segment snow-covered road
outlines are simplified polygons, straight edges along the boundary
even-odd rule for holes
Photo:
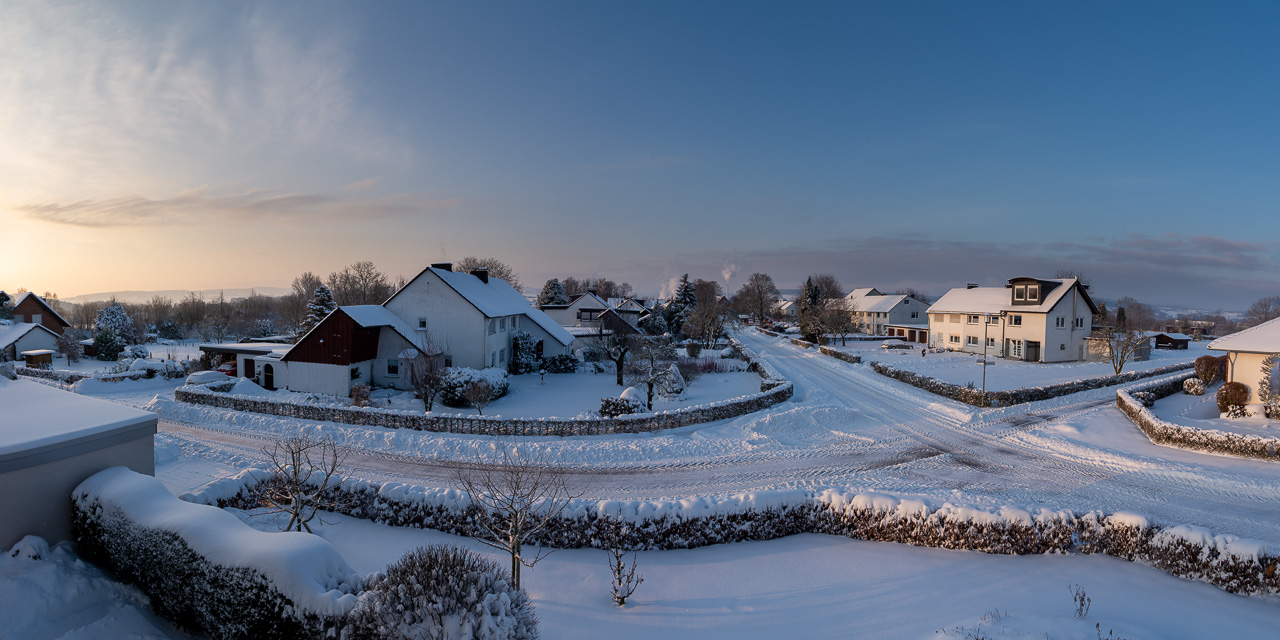
[[[1104,389],[1012,408],[977,410],[880,376],[865,365],[852,365],[756,333],[746,333],[739,337],[797,386],[794,399],[768,410],[722,422],[650,434],[565,438],[526,438],[518,446],[541,450],[547,458],[565,466],[592,497],[603,499],[669,499],[796,487],[839,487],[975,505],[1020,504],[1077,510],[1137,511],[1166,524],[1191,523],[1223,532],[1280,542],[1280,464],[1220,457],[1154,446],[1114,406],[1114,389]],[[328,433],[355,450],[348,463],[354,476],[434,486],[445,485],[456,467],[491,459],[493,438],[400,431],[311,422],[189,406],[162,399],[150,405],[163,414],[161,445],[182,451],[172,465],[161,465],[160,475],[181,474],[185,461],[202,458],[237,468],[262,459],[259,450],[277,436],[305,430]]]

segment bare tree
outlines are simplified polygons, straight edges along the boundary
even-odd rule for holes
[[[811,277],[812,285],[821,291],[821,296],[823,300],[829,300],[840,299],[844,297],[846,293],[839,281],[833,274],[825,273],[820,274],[813,274]]]
[[[1150,340],[1145,331],[1139,328],[1114,328],[1108,326],[1100,332],[1100,338],[1105,341],[1110,361],[1117,375],[1121,373],[1126,363],[1135,358]]]
[[[320,510],[331,510],[344,506],[344,501],[334,498],[330,490],[342,481],[339,471],[348,456],[349,450],[336,444],[330,436],[318,438],[301,435],[277,440],[270,449],[263,448],[263,452],[268,458],[271,472],[279,479],[279,483],[269,483],[263,497],[274,513],[289,513],[291,518],[285,530],[312,532],[309,524]]]
[[[629,355],[637,346],[637,339],[633,336],[615,332],[606,334],[602,328],[599,333],[592,340],[595,344],[615,365],[616,381],[618,386],[624,386],[624,371]]]
[[[856,323],[853,316],[856,311],[856,302],[846,298],[837,298],[827,301],[825,308],[820,313],[820,320],[824,332],[840,337],[842,346],[847,345],[847,337],[855,331]]]
[[[474,379],[465,383],[462,388],[461,395],[470,405],[476,408],[479,415],[483,415],[483,409],[487,406],[496,398],[495,389],[487,380],[479,379]]]
[[[912,287],[904,287],[906,288],[901,288],[894,292],[895,295],[901,294],[915,299],[926,304],[927,305],[933,302],[932,298],[923,292]]]
[[[683,327],[685,334],[701,343],[707,347],[711,347],[715,342],[717,338],[724,334],[726,324],[731,314],[731,307],[727,304],[716,299],[704,303],[700,302],[690,314]]]
[[[522,291],[523,286],[518,273],[512,266],[496,258],[488,257],[465,256],[453,264],[453,270],[457,272],[469,272],[476,269],[487,269],[490,277],[501,279],[518,291]]]
[[[444,369],[443,358],[438,355],[429,355],[419,352],[415,356],[402,362],[401,366],[405,371],[407,379],[415,397],[421,399],[424,404],[424,413],[432,410],[434,401],[440,393],[443,387],[443,377]]]
[[[675,357],[675,350],[667,341],[655,338],[642,341],[628,368],[629,385],[643,385],[646,391],[646,407],[650,412],[653,408],[653,400],[658,389],[662,388],[671,378],[671,364]]]
[[[500,459],[497,464],[481,463],[454,471],[453,481],[454,487],[467,493],[473,505],[474,521],[482,534],[481,543],[510,554],[512,579],[515,587],[520,588],[521,567],[533,567],[551,551],[539,544],[533,556],[525,555],[524,548],[534,536],[548,527],[571,501],[581,496],[584,490],[570,490],[562,472],[550,466],[543,453],[518,452],[499,440],[497,446]]]
[[[773,280],[768,274],[760,273],[753,273],[739,289],[735,298],[735,303],[741,311],[750,315],[758,322],[763,323],[768,319],[779,299],[780,293]]]
[[[381,305],[392,294],[392,285],[387,275],[378,270],[372,261],[358,261],[338,272],[331,273],[325,281],[339,306],[353,305]]]
[[[600,525],[613,579],[611,591],[614,602],[619,606],[624,606],[626,601],[643,581],[643,577],[637,575],[637,553],[633,551],[629,566],[625,559],[624,536],[629,533],[630,525],[623,520],[620,511],[616,517],[603,516]]]
[[[1087,291],[1091,288],[1091,278],[1082,271],[1077,269],[1060,269],[1055,271],[1052,277],[1056,279],[1061,279],[1074,278],[1078,280],[1081,287]]]
[[[1246,312],[1241,325],[1245,327],[1250,327],[1258,325],[1278,317],[1280,317],[1280,296],[1268,296],[1255,301]]]
[[[1141,330],[1152,329],[1156,321],[1156,312],[1154,308],[1129,296],[1125,296],[1116,301],[1117,310],[1116,323],[1126,328],[1130,327]],[[1121,322],[1122,316],[1124,320]]]

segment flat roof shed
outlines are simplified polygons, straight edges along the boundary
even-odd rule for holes
[[[0,376],[0,514],[0,548],[9,548],[26,535],[38,535],[53,543],[71,537],[71,493],[77,485],[92,474],[110,467],[125,466],[137,472],[154,475],[153,437],[157,426],[157,414],[64,391],[28,380],[9,380]]]

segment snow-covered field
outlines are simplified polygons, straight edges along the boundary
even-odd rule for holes
[[[521,439],[522,448],[541,451],[581,480],[591,498],[655,500],[820,487],[883,492],[943,504],[1040,506],[1075,510],[1136,511],[1163,525],[1186,523],[1280,544],[1280,464],[1197,453],[1154,445],[1114,406],[1114,389],[1101,389],[1029,405],[983,410],[949,401],[780,339],[749,333],[742,340],[797,386],[793,401],[735,419],[655,433],[586,437]],[[1277,599],[1232,597],[1205,585],[1178,580],[1146,567],[1098,557],[1001,557],[855,542],[818,536],[641,554],[644,583],[635,606],[619,611],[607,601],[602,551],[562,551],[526,575],[544,621],[544,637],[655,635],[658,625],[675,629],[669,637],[778,637],[789,623],[810,637],[943,637],[935,631],[973,624],[997,607],[1009,616],[982,625],[1040,637],[1094,637],[1093,621],[1103,621],[1102,638],[1112,626],[1120,637],[1269,637],[1256,624],[1274,624]],[[492,437],[425,433],[293,420],[173,403],[173,382],[146,380],[93,386],[84,393],[137,406],[148,405],[162,414],[156,473],[176,494],[262,461],[259,449],[281,435],[324,432],[356,448],[351,475],[437,487],[449,484],[448,463],[492,458]],[[432,532],[390,529],[360,549],[339,546],[360,571],[374,570],[408,547],[396,540],[445,540]],[[1094,617],[1081,626],[1071,616],[1067,582],[1082,584],[1094,600]],[[375,525],[354,521],[336,527],[354,530]]]
[[[1229,419],[1221,417],[1216,402],[1215,393],[1221,385],[1215,385],[1205,391],[1204,395],[1194,396],[1183,393],[1177,393],[1157,401],[1152,408],[1157,417],[1176,424],[1203,429],[1271,437],[1280,437],[1280,422],[1268,419],[1260,410],[1244,418]]]
[[[882,350],[877,342],[851,343],[843,347],[837,342],[830,347],[838,350],[862,356],[864,362],[876,360],[896,368],[912,371],[958,385],[972,384],[980,388],[983,380],[982,360],[977,355],[960,352],[928,353],[922,358],[919,348],[904,350]],[[989,357],[986,369],[986,389],[999,391],[1040,386],[1089,378],[1114,375],[1114,367],[1108,362],[1032,363]],[[1209,342],[1192,342],[1187,350],[1173,350],[1153,349],[1150,360],[1126,363],[1124,372],[1147,370],[1191,361],[1204,354],[1221,355],[1217,352],[1209,352],[1204,348]]]
[[[181,361],[185,359],[198,359],[202,353],[198,350],[199,341],[182,341],[165,344],[155,343],[142,345],[150,351],[151,357],[146,360],[156,362],[166,360]],[[68,363],[65,357],[59,358],[55,356],[51,369],[81,373],[107,373],[116,365],[116,361],[101,361],[94,358],[85,356],[76,362]]]

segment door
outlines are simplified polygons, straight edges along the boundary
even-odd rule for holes
[[[1026,361],[1038,362],[1040,359],[1040,342],[1028,341],[1026,344]]]
[[[263,373],[263,387],[268,390],[274,390],[274,377],[273,366],[270,364],[265,364],[262,369]]]

